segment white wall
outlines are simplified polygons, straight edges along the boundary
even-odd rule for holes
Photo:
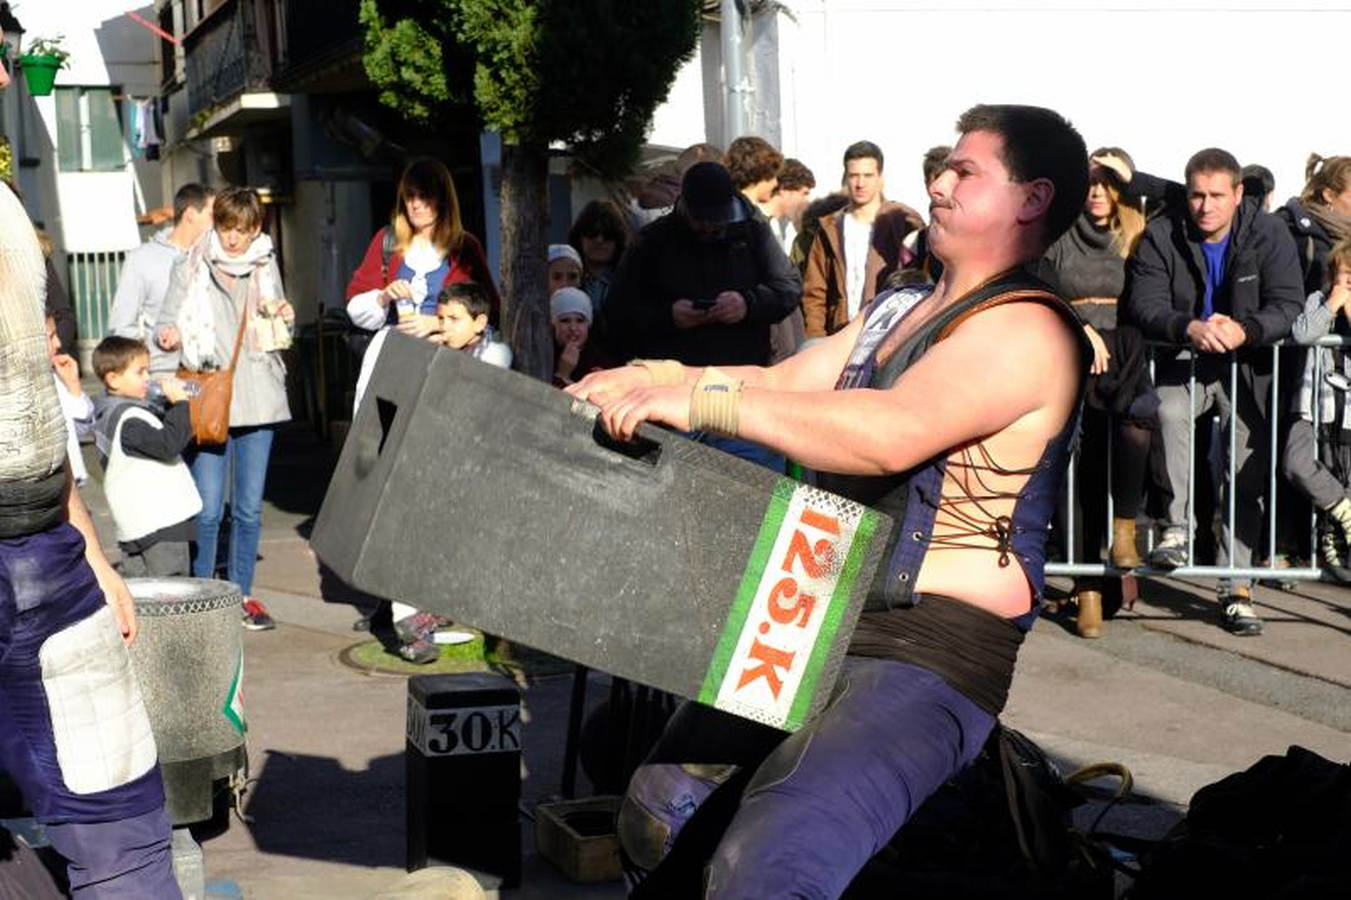
[[[129,95],[146,96],[158,93],[158,74],[155,63],[159,49],[158,38],[124,14],[137,4],[123,0],[69,0],[30,2],[15,4],[14,13],[25,29],[21,52],[26,52],[35,39],[60,37],[63,48],[69,53],[68,67],[57,72],[57,86],[118,86]],[[44,188],[37,213],[67,250],[123,249],[140,243],[135,215],[162,204],[162,189],[157,164],[137,160],[120,173],[60,173],[36,175],[36,183],[55,182],[54,198]],[[24,135],[30,152],[41,146],[41,168],[55,173],[57,125],[53,96],[22,101],[33,104],[27,124],[43,133]],[[144,18],[154,21],[153,5],[143,4],[138,11]],[[10,93],[18,103],[20,92],[11,86]]]
[[[782,151],[803,160],[816,173],[819,194],[837,184],[843,148],[863,137],[880,144],[887,156],[887,196],[926,209],[919,162],[930,145],[953,142],[956,116],[976,102],[1028,103],[1053,107],[1075,122],[1089,146],[1122,145],[1144,170],[1180,180],[1186,159],[1203,146],[1219,146],[1232,151],[1241,163],[1263,163],[1276,173],[1278,203],[1302,189],[1304,162],[1310,152],[1351,154],[1351,125],[1334,97],[1347,78],[1347,55],[1340,49],[1351,29],[1351,12],[1324,0],[1305,0],[1293,9],[1264,0],[1188,0],[1185,10],[1166,10],[1155,0],[1110,0],[1110,4],[1044,0],[947,0],[941,5],[928,0],[789,0],[792,16],[779,15],[779,85],[756,88],[780,90]],[[687,127],[694,118],[688,110],[661,109],[656,119],[664,143],[679,146],[705,138]],[[670,105],[690,102],[688,92],[673,91]]]

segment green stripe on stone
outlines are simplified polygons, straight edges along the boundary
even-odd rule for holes
[[[247,724],[235,707],[235,702],[238,696],[242,676],[243,660],[242,647],[241,649],[236,670],[226,696],[222,710],[225,717],[234,727],[241,736],[247,732]]]
[[[802,679],[783,727],[794,732],[803,725],[813,699],[829,652],[849,604],[853,588],[880,523],[880,516],[870,509],[864,509],[829,603]]]
[[[714,704],[740,637],[773,548],[797,486],[793,481],[780,478],[774,487],[754,545],[704,679],[697,701],[709,705]]]

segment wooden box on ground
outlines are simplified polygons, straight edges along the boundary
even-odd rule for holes
[[[552,862],[572,881],[580,883],[598,883],[618,880],[622,875],[615,823],[621,800],[619,796],[599,796],[591,798],[542,804],[536,808],[536,842],[539,853]]]

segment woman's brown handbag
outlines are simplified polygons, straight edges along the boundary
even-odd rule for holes
[[[229,421],[234,373],[248,316],[248,302],[246,299],[229,367],[225,369],[199,372],[180,368],[176,374],[180,380],[197,384],[197,392],[189,398],[189,414],[195,442],[199,445],[223,445],[228,439]]]

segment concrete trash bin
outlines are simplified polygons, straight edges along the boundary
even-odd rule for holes
[[[243,652],[240,622],[242,599],[239,588],[230,582],[188,578],[133,578],[126,581],[134,599],[140,630],[131,655],[156,741],[165,784],[166,808],[175,827],[212,818],[214,782],[237,775],[240,784],[247,765],[244,736],[246,729],[242,700]]]

